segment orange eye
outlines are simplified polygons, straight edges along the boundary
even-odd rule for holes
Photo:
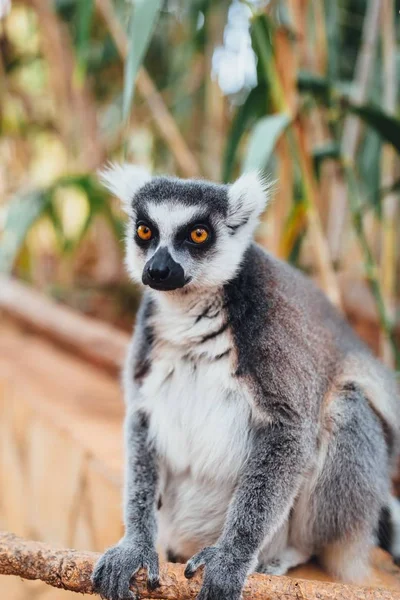
[[[196,227],[198,228],[193,229],[190,234],[190,237],[193,242],[197,244],[201,244],[205,242],[208,239],[209,235],[208,231],[204,228],[200,227]]]
[[[139,238],[145,241],[146,241],[150,240],[152,236],[152,232],[150,228],[147,226],[142,224],[137,227],[137,234]]]

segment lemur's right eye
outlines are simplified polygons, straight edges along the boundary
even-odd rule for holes
[[[190,233],[190,240],[196,244],[201,244],[205,242],[206,242],[209,237],[209,233],[205,227],[198,226],[193,229]]]
[[[137,234],[140,239],[144,241],[149,241],[152,237],[152,230],[146,225],[142,224],[137,227]]]

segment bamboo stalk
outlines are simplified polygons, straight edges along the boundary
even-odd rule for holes
[[[38,16],[38,23],[41,29],[41,42],[44,54],[48,63],[51,81],[57,106],[58,127],[63,133],[67,146],[74,149],[77,156],[76,163],[80,169],[95,170],[105,161],[105,148],[99,134],[95,104],[89,89],[86,85],[74,85],[75,60],[70,37],[66,28],[58,18],[56,14],[51,0],[29,0]]]
[[[383,206],[381,272],[381,283],[383,299],[386,308],[388,318],[393,324],[396,314],[396,230],[398,226],[398,194],[392,193],[384,197]],[[396,64],[395,9],[393,0],[386,0],[382,3],[381,10],[382,53],[384,72],[384,82],[383,101],[384,107],[389,114],[394,114],[396,110],[397,81]],[[391,187],[395,181],[396,153],[392,146],[387,145],[383,148],[382,157],[382,185],[383,189]],[[380,340],[381,352],[384,360],[388,365],[393,367],[395,363],[394,352],[386,333],[382,331]]]
[[[166,106],[162,97],[145,68],[141,67],[138,72],[136,84],[139,95],[146,101],[148,108],[161,135],[173,154],[183,175],[187,177],[199,177],[201,173],[199,165],[195,157],[187,145],[185,140],[180,132],[175,120]],[[101,14],[108,26],[120,56],[125,59],[127,57],[129,49],[129,41],[127,35],[116,14],[113,6],[111,0],[96,0],[97,9]]]
[[[299,165],[302,177],[303,199],[308,227],[308,235],[315,254],[315,261],[319,280],[322,287],[332,302],[338,306],[341,306],[340,291],[331,260],[329,247],[325,237],[317,208],[316,189],[310,154],[305,140],[304,125],[298,121],[292,129],[288,131],[288,138],[294,156]],[[262,51],[263,64],[270,87],[270,96],[273,107],[277,112],[288,113],[294,118],[292,106],[288,106],[286,98],[288,92],[283,87],[283,81],[277,66],[275,55],[272,55],[263,40],[263,32],[258,30],[257,20],[254,25],[254,32]]]
[[[352,100],[361,103],[366,99],[371,74],[375,59],[379,28],[379,16],[381,8],[381,0],[369,0],[363,25],[362,40],[355,69],[355,89]],[[327,236],[333,259],[338,261],[342,245],[343,235],[345,228],[348,202],[345,181],[340,178],[330,205]],[[362,124],[360,119],[350,114],[345,120],[341,142],[341,153],[345,158],[346,162],[350,163],[354,161],[359,140],[362,129]]]
[[[224,135],[223,128],[225,103],[224,102],[224,97],[217,81],[210,77],[205,78],[204,119],[204,127],[202,136],[203,158],[203,163],[204,169],[208,177],[213,180],[218,180],[221,176],[221,165],[224,148]],[[205,51],[205,67],[208,73],[211,73],[212,67],[212,58],[215,47],[221,44],[222,40],[221,14],[224,15],[217,3],[211,4],[206,16],[207,40]]]
[[[297,153],[303,179],[304,196],[306,200],[306,204],[308,227],[308,233],[312,247],[316,253],[315,259],[318,269],[321,284],[330,299],[336,306],[341,307],[341,297],[339,285],[333,267],[328,244],[324,234],[320,217],[317,207],[317,189],[315,183],[312,164],[309,149],[307,148],[306,133],[305,128],[300,119],[295,128],[295,132],[297,143]]]
[[[91,576],[94,566],[100,555],[93,552],[84,552],[68,549],[57,549],[43,543],[24,540],[10,533],[0,531],[0,574],[16,576],[31,580],[40,580],[53,587],[80,593],[94,594],[91,582]],[[400,593],[394,590],[345,585],[333,583],[254,574],[249,577],[244,589],[243,596],[244,600],[299,600],[340,600],[344,598],[348,600],[400,600]],[[165,563],[160,566],[160,586],[152,592],[147,586],[146,575],[143,568],[136,574],[132,589],[142,599],[195,600],[200,590],[202,578],[198,575],[189,581],[183,576],[184,565]]]
[[[372,254],[365,231],[363,221],[363,215],[360,209],[361,205],[358,192],[356,179],[354,174],[352,165],[344,163],[344,170],[348,186],[349,196],[349,204],[354,226],[363,255],[364,259],[364,264],[368,283],[375,300],[378,315],[381,327],[390,345],[396,367],[400,370],[400,350],[397,345],[394,323],[391,321],[387,312],[379,281],[377,265]]]

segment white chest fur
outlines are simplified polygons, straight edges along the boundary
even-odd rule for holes
[[[245,458],[248,446],[247,432],[250,409],[245,390],[234,375],[234,351],[229,330],[224,328],[226,317],[222,308],[222,300],[217,298],[207,316],[199,317],[204,309],[201,300],[185,310],[169,304],[154,316],[155,343],[152,354],[151,369],[141,388],[144,408],[150,416],[150,435],[154,440],[159,452],[172,472],[177,473],[189,471],[195,479],[223,479],[235,481]]]
[[[241,468],[247,456],[249,446],[248,423],[250,416],[250,405],[245,387],[234,377],[235,361],[234,350],[229,329],[225,327],[226,316],[222,307],[222,301],[217,298],[204,317],[198,318],[207,308],[198,303],[185,311],[167,305],[157,312],[152,323],[155,333],[155,341],[151,358],[151,368],[141,388],[142,405],[150,417],[150,435],[155,443],[163,465],[161,490],[163,506],[159,519],[164,522],[161,544],[171,546],[184,555],[189,555],[205,544],[214,543],[221,531],[227,508]]]

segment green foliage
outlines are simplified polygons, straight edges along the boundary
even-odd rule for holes
[[[90,38],[92,19],[93,19],[94,5],[93,0],[85,0],[77,3],[77,34],[76,49],[78,57],[78,75],[79,81],[83,81],[85,77],[87,67],[87,63],[90,47]]]
[[[66,176],[59,179],[47,188],[30,191],[23,194],[17,194],[9,201],[4,229],[2,234],[0,248],[0,272],[10,273],[18,256],[22,249],[28,232],[37,221],[42,218],[48,218],[52,225],[61,254],[70,254],[76,250],[90,229],[95,217],[102,216],[108,222],[118,241],[122,241],[124,228],[122,220],[113,211],[110,204],[109,197],[105,190],[101,188],[95,179],[88,175],[78,175],[76,176]],[[89,207],[88,213],[77,234],[73,239],[66,235],[56,202],[57,192],[63,188],[76,188],[85,194]]]
[[[290,117],[285,114],[275,114],[259,120],[253,130],[249,142],[243,167],[243,172],[258,171],[265,171],[272,156],[276,143],[290,123]]]
[[[15,195],[13,199],[9,202],[5,224],[1,239],[0,250],[0,272],[11,272],[14,263],[23,245],[28,232],[37,219],[47,211],[50,202],[49,195],[43,190],[35,190],[30,192]]]
[[[377,106],[371,105],[370,104],[362,105],[352,104],[350,101],[347,105],[348,110],[359,117],[368,125],[372,128],[381,136],[382,140],[391,144],[400,154],[400,119],[397,118],[388,114]]]
[[[320,177],[321,166],[324,160],[329,159],[338,160],[340,157],[340,148],[337,142],[333,141],[327,143],[322,146],[315,148],[312,153],[314,168],[317,179]]]
[[[225,149],[222,178],[224,182],[228,182],[232,180],[240,143],[244,135],[249,132],[254,123],[265,114],[267,93],[266,87],[262,84],[260,84],[250,92],[244,103],[238,107],[230,128],[228,132],[228,136]]]
[[[162,0],[139,0],[132,5],[130,18],[128,35],[129,39],[129,52],[125,67],[124,87],[123,98],[123,117],[125,121],[128,119],[134,93],[135,82],[138,71],[144,59],[160,10],[162,4]]]
[[[111,11],[128,35],[128,56],[122,61],[113,37],[113,29],[93,0],[53,0],[63,28],[69,31],[75,63],[72,87],[64,93],[64,105],[80,91],[88,92],[82,103],[96,102],[92,113],[101,123],[99,138],[105,144],[98,156],[120,157],[125,146],[139,160],[151,161],[157,171],[174,172],[178,163],[175,152],[186,145],[206,177],[210,175],[207,157],[209,133],[215,125],[216,151],[224,147],[220,176],[224,182],[232,181],[238,172],[251,170],[274,171],[276,142],[283,136],[282,155],[290,169],[291,193],[281,224],[280,252],[289,260],[301,264],[301,245],[306,233],[308,209],[314,204],[317,213],[328,207],[313,200],[314,186],[319,194],[324,160],[334,160],[346,179],[349,204],[354,230],[361,241],[369,279],[374,276],[373,257],[363,227],[363,214],[372,209],[380,218],[385,194],[400,189],[399,182],[381,191],[382,144],[391,144],[400,154],[400,118],[387,114],[378,105],[385,76],[380,48],[375,48],[377,57],[371,74],[368,95],[362,104],[352,101],[356,60],[360,47],[367,0],[306,2],[295,12],[285,0],[264,5],[242,0],[253,13],[251,24],[251,44],[257,59],[257,84],[242,100],[242,104],[233,106],[228,99],[223,103],[211,82],[211,63],[215,47],[225,42],[223,32],[231,0],[195,0],[175,3],[158,0],[110,0]],[[23,247],[25,238],[33,224],[43,217],[51,222],[60,252],[71,255],[88,233],[97,214],[104,216],[118,240],[123,237],[123,227],[106,194],[89,174],[58,179],[48,187],[17,195],[9,201],[0,248],[0,269],[10,271]],[[2,46],[5,77],[8,85],[0,121],[2,137],[10,136],[13,156],[15,137],[31,144],[38,131],[58,136],[66,148],[65,170],[69,169],[79,155],[79,132],[74,131],[74,122],[61,127],[63,115],[56,115],[58,107],[48,102],[57,69],[39,43],[30,47],[31,36],[25,35],[27,50],[8,40],[5,28]],[[73,239],[66,234],[59,208],[61,188],[76,188],[87,197],[88,211]],[[344,123],[351,114],[364,124],[353,165],[347,166],[342,136]],[[141,66],[146,68],[159,94],[159,98],[136,99],[134,92],[136,79]],[[325,141],[312,150],[312,164],[308,155],[311,137],[305,129],[315,116],[321,120]],[[168,131],[175,130],[178,136],[166,137],[150,106],[166,104],[171,120],[165,124]],[[371,283],[385,331],[390,329],[376,277]],[[28,13],[35,29],[34,8],[24,2],[22,10]],[[27,71],[34,84],[19,86],[19,81]],[[137,111],[131,124],[129,118],[133,103]],[[64,85],[59,85],[58,93],[63,94]]]

